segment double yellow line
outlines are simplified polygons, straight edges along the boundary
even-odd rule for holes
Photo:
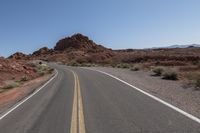
[[[74,76],[75,82],[74,91],[74,95],[73,104],[72,113],[71,126],[70,133],[86,133],[85,126],[84,118],[83,107],[82,97],[81,95],[80,84],[79,79],[76,73],[72,71],[72,72]]]

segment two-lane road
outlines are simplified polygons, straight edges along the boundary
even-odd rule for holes
[[[197,122],[148,96],[129,86],[107,75],[94,71],[79,68],[75,68],[63,66],[53,65],[57,70],[58,72],[57,76],[38,92],[12,111],[2,118],[0,115],[0,133],[200,133],[200,123]]]

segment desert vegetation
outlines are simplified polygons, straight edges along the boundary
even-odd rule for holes
[[[163,75],[163,79],[170,80],[177,80],[178,78],[178,76],[176,72],[172,71],[167,71],[169,72],[165,72]]]
[[[121,63],[116,66],[118,68],[123,68],[127,69],[131,68],[131,65],[127,63]]]
[[[161,68],[154,68],[152,71],[154,72],[154,76],[161,76],[163,72],[163,69]]]
[[[134,71],[139,71],[140,69],[138,66],[134,66],[129,70]]]
[[[5,86],[1,88],[1,92],[5,91],[6,90],[14,88],[19,86],[20,84],[18,82],[14,81],[7,81],[6,83],[5,81]]]
[[[21,61],[19,62],[12,59],[13,60],[7,59],[3,59],[2,57],[0,64],[0,72],[1,76],[0,87],[0,92],[3,92],[10,89],[17,87],[30,80],[37,78],[46,74],[51,74],[55,70],[40,61],[30,61],[27,63]]]
[[[66,63],[67,66],[80,67],[90,67],[95,66],[95,64],[87,63],[79,63],[75,61],[70,61],[72,62]]]

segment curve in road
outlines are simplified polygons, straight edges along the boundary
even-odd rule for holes
[[[34,95],[0,120],[0,132],[3,133],[161,133],[200,133],[200,124],[192,120],[176,111],[153,99],[125,84],[104,74],[94,71],[53,64],[52,66],[58,70],[58,75],[47,84]]]

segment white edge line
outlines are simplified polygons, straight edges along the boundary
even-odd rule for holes
[[[164,101],[159,98],[148,93],[130,84],[125,81],[114,76],[110,74],[100,70],[96,70],[88,68],[83,68],[86,69],[99,72],[111,77],[129,86],[142,93],[161,103],[176,111],[189,118],[195,121],[200,124],[200,119],[182,110],[177,107],[176,107],[173,105]]]
[[[58,74],[58,72],[55,68],[56,74],[43,85],[38,89],[35,91],[30,95],[15,105],[9,110],[4,114],[1,116],[0,115],[0,120],[1,120],[16,109],[17,108],[28,100],[36,94],[41,90],[54,79],[55,79],[55,78]]]

